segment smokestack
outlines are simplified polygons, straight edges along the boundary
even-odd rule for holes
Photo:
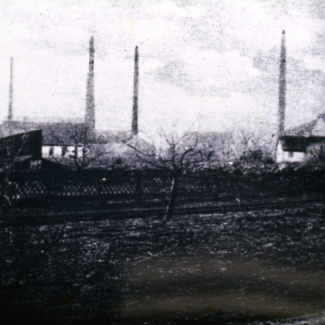
[[[135,54],[134,73],[134,86],[133,105],[133,109],[132,128],[132,136],[137,135],[138,133],[138,97],[139,77],[139,68],[138,63],[139,65],[139,59],[138,48],[136,45],[135,50]]]
[[[10,72],[9,91],[9,97],[8,114],[7,118],[8,122],[8,128],[6,132],[6,135],[11,135],[12,133],[12,127],[13,109],[13,58],[11,58],[10,61]]]
[[[89,134],[93,135],[95,131],[95,108],[94,87],[94,51],[95,53],[94,46],[94,38],[92,37],[90,38],[89,47],[89,69],[87,83],[86,107],[85,123],[87,128],[88,128]]]
[[[285,121],[285,117],[286,95],[286,55],[285,36],[285,32],[283,29],[282,36],[281,50],[280,65],[279,86],[279,136],[280,136],[284,135]]]
[[[10,61],[10,76],[9,93],[9,98],[8,115],[8,121],[12,122],[13,112],[13,58],[11,58]]]

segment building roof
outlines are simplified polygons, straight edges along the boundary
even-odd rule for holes
[[[85,129],[84,123],[78,123],[69,121],[55,122],[44,122],[22,121],[17,121],[15,120],[10,122],[9,121],[5,121],[1,124],[0,129],[2,136],[10,134],[14,134],[28,132],[34,130],[42,130],[43,140],[43,145],[60,145],[64,144],[66,146],[75,145],[77,141],[77,138],[81,136],[81,134],[87,132],[87,129]]]
[[[325,142],[325,137],[320,137],[312,136],[308,137],[298,136],[291,136],[285,135],[287,136],[281,136],[279,139],[282,144],[282,148],[284,151],[297,152],[306,152],[307,147],[313,144],[316,144],[321,142]]]
[[[33,130],[35,131],[24,132],[1,138],[0,139],[0,158],[16,157],[31,156],[35,159],[40,159],[41,155],[42,137],[42,130]]]
[[[316,119],[293,128],[286,130],[285,133],[286,135],[305,136],[303,137],[316,136],[325,136],[324,130],[317,130],[320,128],[320,124],[324,125],[325,121],[325,112],[324,114],[320,114]]]
[[[84,123],[80,122],[67,121],[55,122],[44,122],[22,121],[15,120],[11,121],[11,125],[9,125],[9,121],[5,120],[0,126],[0,137],[9,136],[7,135],[28,132],[34,130],[42,130],[43,136],[43,145],[61,145],[63,141],[66,146],[75,144],[75,140],[73,138],[73,131],[79,131],[85,128]],[[107,144],[121,143],[127,141],[130,137],[130,132],[124,131],[96,131],[96,143]]]

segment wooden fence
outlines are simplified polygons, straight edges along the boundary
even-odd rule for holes
[[[75,171],[51,173],[47,172],[10,174],[9,182],[0,176],[1,198],[2,204],[9,187],[14,200],[21,205],[35,205],[43,204],[51,206],[58,206],[73,202],[81,207],[88,204],[112,205],[116,204],[141,206],[145,205],[164,204],[168,199],[171,182],[171,175],[169,171],[147,170],[123,170],[93,171],[87,170],[81,172]],[[254,198],[258,199],[271,196],[284,197],[297,194],[323,191],[325,176],[323,171],[316,173],[298,173],[286,174],[282,173],[257,175],[256,174],[244,175],[228,174],[211,170],[187,174],[180,176],[178,202],[192,204],[203,202]]]

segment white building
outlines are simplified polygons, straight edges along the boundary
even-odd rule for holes
[[[75,150],[76,150],[75,146],[69,145],[71,146],[64,146],[56,144],[46,144],[42,146],[42,157],[45,158],[69,158],[75,155]],[[83,150],[81,146],[80,146],[78,147],[77,148],[77,157],[81,157],[83,154]]]
[[[287,136],[283,136],[279,138],[277,145],[276,158],[276,162],[280,164],[287,163],[301,163],[321,158],[325,156],[325,137],[312,137]]]
[[[318,118],[310,122],[286,131],[284,135],[279,137],[276,153],[276,162],[280,164],[287,163],[300,163],[312,160],[325,158],[325,114],[323,114],[318,116]]]

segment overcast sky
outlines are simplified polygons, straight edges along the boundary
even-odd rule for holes
[[[14,57],[14,119],[21,119],[25,116],[31,119],[44,120],[55,118],[84,118],[85,106],[89,38],[95,36],[95,84],[96,128],[111,130],[129,130],[131,125],[134,47],[138,45],[140,54],[139,129],[147,133],[156,128],[169,128],[174,124],[181,128],[187,128],[196,121],[201,131],[221,131],[227,128],[250,127],[272,133],[277,129],[279,61],[282,29],[286,30],[287,58],[287,94],[286,127],[292,127],[312,119],[325,111],[325,0],[315,0],[132,0],[73,0],[0,0],[0,67],[1,119],[7,117],[10,57]]]

